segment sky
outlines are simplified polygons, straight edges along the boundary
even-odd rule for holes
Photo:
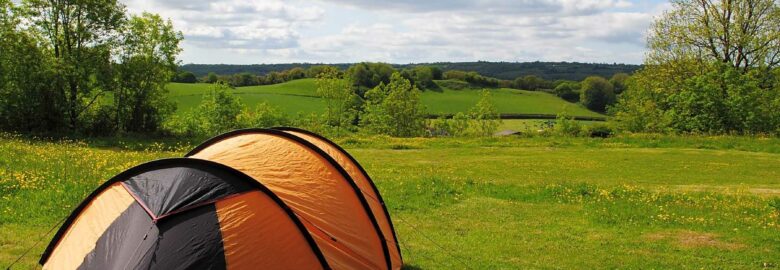
[[[516,62],[539,61],[557,61],[640,64],[644,59],[646,31],[653,19],[669,7],[667,1],[649,0],[361,0],[122,0],[132,14],[152,12],[171,19],[176,29],[183,33],[182,52],[179,58],[183,63],[214,64],[251,64],[305,62],[312,63],[344,63],[372,61],[402,64],[411,63],[478,61],[501,61]]]

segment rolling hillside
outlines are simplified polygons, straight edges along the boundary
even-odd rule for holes
[[[293,115],[302,112],[306,113],[323,111],[325,104],[316,94],[316,87],[313,79],[301,79],[280,84],[260,86],[240,87],[233,90],[236,95],[246,104],[251,105],[266,101],[283,109],[286,113]],[[597,117],[602,115],[588,110],[578,105],[570,103],[548,93],[510,89],[498,89],[493,91],[494,102],[500,113],[523,114],[556,114],[566,109],[570,115]],[[427,109],[428,113],[435,114],[465,112],[475,104],[479,97],[479,91],[471,90],[453,90],[445,88],[440,91],[424,91],[421,98]],[[178,112],[184,112],[198,105],[203,94],[209,89],[210,85],[206,84],[190,84],[170,83],[169,88],[171,97],[178,105]]]

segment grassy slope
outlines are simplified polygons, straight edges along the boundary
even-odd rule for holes
[[[301,112],[307,113],[324,111],[325,103],[315,95],[316,87],[313,79],[303,79],[280,84],[264,86],[238,87],[233,91],[241,98],[243,102],[250,105],[265,101],[280,107],[286,112],[291,115]],[[509,89],[501,89],[493,91],[493,100],[499,112],[504,113],[539,114],[556,114],[566,109],[570,115],[579,116],[602,116],[599,114],[588,110],[547,93]],[[440,91],[425,91],[421,97],[429,113],[450,113],[465,112],[475,104],[479,98],[479,91],[471,90],[456,90],[444,89]],[[180,113],[198,105],[201,95],[209,89],[210,85],[206,84],[183,84],[173,83],[169,85],[171,97],[177,102]]]
[[[557,268],[759,268],[765,265],[780,265],[779,209],[769,206],[780,194],[780,152],[778,140],[705,138],[681,139],[663,138],[618,138],[606,140],[566,138],[508,138],[479,140],[435,139],[346,138],[339,140],[367,169],[381,191],[392,215],[407,263],[423,269],[463,269],[465,264],[474,269]],[[81,143],[49,143],[4,137],[0,142],[0,266],[4,267],[19,255],[102,181],[135,164],[162,157],[180,156],[186,145],[177,151],[161,151],[159,145],[149,144],[150,150],[134,151],[113,147],[96,147]],[[27,269],[35,265],[36,255],[28,255],[18,269]],[[39,244],[32,254],[39,254],[45,244]]]

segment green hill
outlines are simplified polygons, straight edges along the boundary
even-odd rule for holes
[[[271,85],[243,87],[235,88],[233,93],[239,97],[247,105],[257,104],[264,101],[279,107],[289,114],[292,115],[302,112],[306,113],[323,111],[325,104],[315,93],[316,87],[313,79],[302,79],[279,84]],[[500,113],[525,114],[556,114],[566,109],[570,115],[597,117],[602,115],[588,110],[578,105],[567,102],[549,93],[511,89],[497,89],[492,92],[493,101]],[[454,90],[446,88],[440,90],[423,92],[422,99],[429,113],[436,114],[464,112],[476,104],[480,93],[476,90]],[[178,112],[184,112],[198,105],[202,96],[211,86],[207,84],[191,84],[171,83],[168,87],[170,91],[170,96],[178,104]]]

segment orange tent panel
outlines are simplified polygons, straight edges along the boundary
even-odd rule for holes
[[[258,130],[258,132],[239,132],[226,134],[215,138],[193,150],[189,157],[214,161],[229,166],[245,173],[269,188],[291,207],[311,232],[329,263],[335,269],[387,269],[391,267],[388,245],[374,216],[361,192],[357,190],[354,183],[343,169],[326,154],[306,141],[281,131],[267,130]]]
[[[349,175],[365,196],[373,214],[375,216],[385,238],[390,246],[390,254],[392,262],[392,269],[400,269],[402,266],[402,260],[400,250],[398,246],[393,226],[380,194],[367,174],[357,162],[343,149],[334,143],[321,136],[303,130],[291,128],[278,128],[283,131],[301,138],[315,145],[321,149],[334,159]]]

